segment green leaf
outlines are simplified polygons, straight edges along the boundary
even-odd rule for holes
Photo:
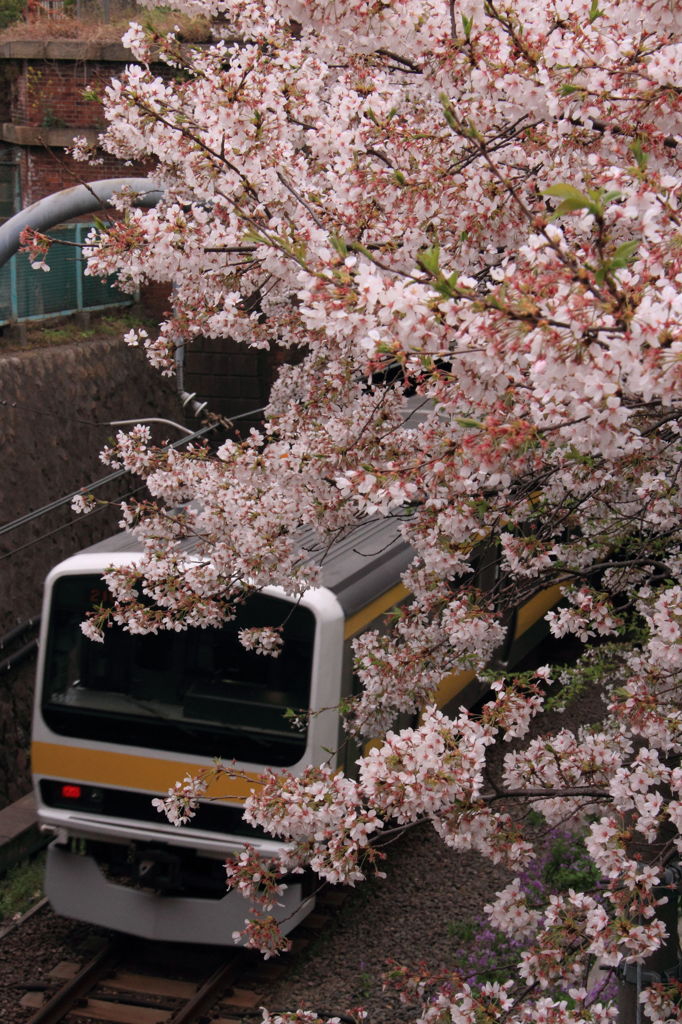
[[[461,417],[457,417],[455,420],[458,425],[464,428],[484,429],[484,424],[480,421],[473,418]]]
[[[474,19],[473,17],[468,17],[462,13],[461,16],[464,33],[466,41],[469,42]]]
[[[588,194],[596,204],[601,204],[602,209],[614,200],[621,197],[621,192],[617,190],[613,190],[605,192],[600,189],[595,190],[590,190]]]
[[[646,170],[648,163],[648,154],[643,151],[642,144],[640,139],[636,139],[630,145],[629,149],[633,156],[640,172],[644,172]]]
[[[561,86],[559,91],[561,96],[567,96],[579,92],[583,91],[580,87],[568,83]]]
[[[622,243],[615,251],[612,257],[601,265],[595,273],[595,279],[598,284],[603,284],[607,277],[612,271],[625,268],[633,259],[640,243],[640,239],[635,239],[628,242]]]
[[[589,13],[589,19],[590,25],[598,18],[602,16],[604,12],[598,8],[598,0],[592,0],[592,1]]]
[[[361,243],[357,242],[352,242],[348,244],[348,249],[359,253],[365,256],[371,260],[373,258],[371,253],[368,248]]]
[[[543,190],[541,194],[566,200],[582,200],[583,205],[588,205],[590,201],[589,196],[570,184],[558,184]]]
[[[570,184],[562,183],[543,190],[542,194],[563,200],[553,213],[552,220],[566,213],[582,209],[586,209],[597,218],[602,218],[604,204],[620,196],[620,192],[612,192],[604,194],[599,190],[590,191],[586,194]]]
[[[393,174],[394,180],[401,186],[407,185],[406,179],[404,175],[400,170],[396,169]]]
[[[344,259],[348,254],[348,248],[344,240],[339,236],[335,234],[330,234],[329,239],[330,243],[337,253]]]
[[[449,98],[446,93],[442,92],[439,95],[439,100],[443,108],[445,118],[449,126],[455,131],[459,130],[459,125],[451,105]]]
[[[440,247],[436,245],[417,254],[416,258],[419,265],[428,273],[437,277],[441,276],[439,265],[440,253]]]
[[[639,238],[619,245],[609,263],[613,269],[620,269],[628,265],[635,257],[640,242]]]
[[[456,270],[448,278],[442,277],[433,285],[436,291],[444,297],[448,298],[460,293],[457,285],[459,274]]]
[[[248,230],[243,237],[243,242],[259,245],[263,244],[267,245],[271,244],[270,240],[264,236],[253,230]]]
[[[572,199],[564,200],[554,211],[550,219],[553,220],[569,212],[573,212],[582,209],[588,209],[594,212],[594,205],[586,196],[586,200]]]

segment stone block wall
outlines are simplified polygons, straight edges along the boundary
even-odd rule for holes
[[[148,366],[141,352],[127,348],[119,339],[93,340],[82,343],[0,353],[0,527],[112,472],[98,461],[100,448],[116,431],[107,421],[156,415],[182,422],[184,413],[172,383]],[[118,511],[114,508],[85,517],[75,516],[68,504],[0,536],[0,639],[16,625],[40,613],[43,579],[54,563],[117,530]],[[29,747],[35,657],[23,661],[17,668],[0,674],[0,807],[20,797],[30,786]],[[124,477],[96,493],[113,500],[139,486],[139,481]],[[154,438],[176,440],[181,434],[169,427],[154,427]]]
[[[0,353],[0,525],[6,524],[112,472],[99,461],[99,451],[118,429],[109,425],[111,420],[156,416],[183,421],[183,410],[172,383],[151,368],[140,351],[127,348],[118,338]],[[39,612],[41,581],[50,567],[63,557],[116,529],[117,511],[99,512],[87,517],[77,517],[65,506],[0,536],[0,634]],[[139,483],[124,478],[97,492],[113,500]],[[155,440],[175,440],[181,435],[168,426],[155,428]]]
[[[30,748],[35,666],[35,656],[26,660],[15,670],[0,677],[0,809],[17,800],[31,790]]]

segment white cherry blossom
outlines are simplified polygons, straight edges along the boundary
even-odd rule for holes
[[[121,510],[144,547],[139,567],[106,575],[117,605],[97,611],[84,628],[97,638],[113,619],[138,632],[219,624],[250,589],[277,584],[295,598],[320,581],[319,566],[301,558],[296,540],[302,527],[327,543],[351,530],[359,515],[391,515],[415,554],[403,581],[411,595],[391,625],[354,640],[355,670],[362,690],[346,710],[349,731],[378,741],[348,776],[327,765],[270,775],[246,803],[246,820],[290,844],[286,870],[310,866],[329,881],[356,884],[383,863],[375,838],[425,819],[453,849],[475,850],[520,872],[533,858],[534,841],[517,806],[531,807],[550,824],[590,816],[587,850],[602,876],[600,893],[557,893],[546,908],[528,908],[514,883],[490,901],[491,915],[508,931],[516,918],[529,935],[517,968],[528,989],[406,976],[405,987],[424,1002],[422,1021],[607,1024],[614,1008],[585,994],[590,958],[643,960],[664,938],[657,914],[660,858],[682,848],[682,701],[681,491],[682,278],[680,145],[682,7],[667,0],[388,0],[333,4],[323,0],[179,0],[177,8],[215,18],[215,44],[193,49],[174,36],[151,43],[137,24],[125,36],[137,60],[107,88],[104,147],[120,160],[154,159],[164,200],[145,212],[121,197],[121,219],[87,245],[91,274],[117,273],[125,289],[154,281],[173,283],[173,311],[154,338],[142,330],[128,335],[164,372],[172,372],[175,349],[201,337],[224,337],[276,353],[280,368],[262,428],[209,451],[158,452],[143,427],[117,437],[104,459],[143,476],[152,498]],[[433,707],[439,685],[451,672],[477,672],[503,654],[516,610],[553,585],[565,598],[547,617],[554,637],[572,633],[593,646],[578,673],[591,686],[596,664],[610,683],[603,722],[592,729],[524,739],[545,701],[545,669],[529,680],[495,668],[494,696],[481,711]],[[283,947],[267,908],[246,927],[243,940],[273,954]],[[645,991],[643,1008],[653,1023],[680,1012],[664,985]],[[231,882],[256,898],[262,870],[250,855],[229,867]],[[162,802],[176,821],[191,813],[194,793],[188,780]],[[245,630],[245,645],[275,655],[277,637]],[[490,776],[490,747],[508,742],[499,779]],[[633,833],[651,850],[651,865],[632,856]],[[44,241],[26,237],[33,258],[43,261]],[[189,566],[180,550],[190,536],[198,553]],[[410,729],[395,726],[402,714],[418,717]]]

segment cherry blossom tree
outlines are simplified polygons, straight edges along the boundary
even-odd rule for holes
[[[199,49],[131,27],[125,40],[138,61],[107,89],[105,147],[124,160],[155,158],[166,198],[154,210],[142,211],[120,196],[121,219],[90,246],[90,272],[113,273],[131,290],[150,280],[174,283],[173,309],[155,339],[131,331],[156,365],[171,373],[175,348],[196,338],[230,336],[252,347],[295,350],[275,383],[262,429],[209,451],[158,451],[142,427],[119,437],[104,458],[144,476],[153,500],[123,508],[123,519],[144,540],[146,556],[139,569],[107,576],[118,603],[90,619],[95,638],[112,615],[138,631],[220,624],[246,589],[275,583],[295,595],[316,584],[319,568],[300,561],[295,534],[304,525],[329,542],[367,515],[394,515],[415,553],[403,580],[412,596],[388,633],[365,633],[354,646],[362,692],[346,710],[346,727],[357,737],[381,737],[352,778],[323,766],[271,775],[246,803],[246,819],[291,844],[281,865],[259,865],[248,850],[228,868],[232,883],[264,904],[243,939],[272,953],[282,945],[267,915],[285,871],[310,866],[324,879],[354,884],[382,866],[374,839],[391,827],[428,819],[446,846],[479,852],[519,873],[535,852],[519,808],[533,807],[548,822],[589,821],[587,848],[603,880],[597,891],[555,894],[545,907],[533,907],[515,880],[486,909],[497,928],[528,934],[516,985],[402,975],[404,989],[425,997],[421,1021],[606,1022],[618,1011],[586,988],[590,965],[640,964],[665,941],[666,868],[682,848],[682,606],[680,528],[682,249],[681,193],[682,10],[671,0],[180,0],[177,7],[213,18],[216,43]],[[509,610],[556,583],[565,601],[547,617],[555,637],[573,633],[594,648],[574,676],[608,675],[608,708],[599,727],[535,738],[505,753],[499,780],[486,771],[491,747],[522,739],[544,705],[549,672],[498,679],[483,710],[445,714],[433,705],[437,684],[451,670],[482,669],[500,645]],[[662,980],[642,992],[643,1010],[651,1021],[681,1019],[679,983]],[[471,582],[471,554],[480,544],[497,553],[496,582],[483,594]],[[201,785],[188,779],[165,802],[177,821],[191,814]],[[246,645],[276,655],[278,636],[248,632]],[[184,565],[178,540],[197,536],[203,557]],[[392,730],[399,713],[422,713],[412,729]]]

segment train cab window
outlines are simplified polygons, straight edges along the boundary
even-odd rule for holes
[[[304,754],[306,733],[293,727],[287,708],[304,709],[309,706],[315,619],[310,610],[267,595],[253,595],[239,609],[235,620],[215,629],[195,629],[134,636],[115,626],[106,631],[103,644],[85,639],[79,627],[92,603],[92,591],[102,586],[96,576],[64,576],[54,584],[42,695],[43,716],[49,727],[58,733],[88,739],[281,766],[294,764]],[[266,625],[282,627],[284,643],[280,655],[275,659],[245,650],[236,636],[240,629]]]

